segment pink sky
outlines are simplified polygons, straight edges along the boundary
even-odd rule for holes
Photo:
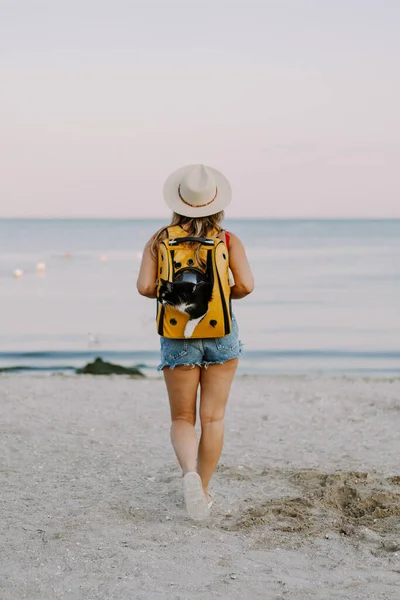
[[[399,21],[400,3],[368,0],[253,2],[202,1],[165,3],[157,2],[33,1],[5,2],[0,21],[2,92],[0,107],[0,217],[23,216],[160,217],[169,214],[162,201],[162,185],[169,172],[183,165],[201,162],[221,169],[233,184],[233,201],[227,215],[235,217],[400,217],[400,117]]]

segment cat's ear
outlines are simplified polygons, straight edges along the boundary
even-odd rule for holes
[[[163,280],[163,284],[164,284],[167,290],[167,291],[171,292],[173,289],[173,283],[169,281],[165,280]]]

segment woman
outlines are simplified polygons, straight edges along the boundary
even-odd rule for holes
[[[184,497],[189,516],[198,521],[207,517],[213,501],[208,490],[209,483],[216,468],[223,446],[225,408],[241,351],[236,320],[232,314],[232,332],[223,338],[185,339],[172,339],[161,337],[161,364],[169,398],[171,414],[171,441],[183,474]],[[234,279],[230,292],[231,299],[240,299],[253,292],[254,282],[243,244],[237,236],[222,229],[223,211],[231,200],[231,186],[222,174],[216,170],[202,165],[182,167],[169,176],[164,186],[164,199],[173,212],[172,226],[180,226],[188,235],[200,238],[215,237],[223,240],[228,248],[229,256],[229,267]],[[151,238],[145,247],[137,283],[139,294],[156,299],[159,269],[157,254],[159,244],[168,234],[168,228],[164,227]],[[197,392],[200,387],[200,406],[201,436],[199,444],[195,429]]]

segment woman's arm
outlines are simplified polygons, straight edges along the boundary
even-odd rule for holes
[[[253,291],[254,287],[254,280],[246,254],[244,246],[240,239],[235,235],[230,232],[229,255],[229,265],[234,278],[234,284],[231,289],[231,299],[239,299],[245,297]]]
[[[151,246],[153,239],[152,237],[147,243],[144,249],[142,257],[141,264],[137,281],[137,287],[139,294],[140,294],[149,298],[156,298],[157,294],[156,286],[157,272],[157,260],[151,253]]]

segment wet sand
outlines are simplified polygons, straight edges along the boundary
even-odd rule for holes
[[[131,600],[246,599],[261,598],[265,600],[304,599],[398,600],[400,591],[400,380],[288,377],[242,377],[235,380],[228,408],[224,451],[211,487],[216,502],[206,523],[197,525],[185,516],[181,491],[181,477],[169,441],[169,413],[163,380],[136,380],[124,377],[2,375],[0,379],[1,506],[0,559],[0,597],[4,600]]]

